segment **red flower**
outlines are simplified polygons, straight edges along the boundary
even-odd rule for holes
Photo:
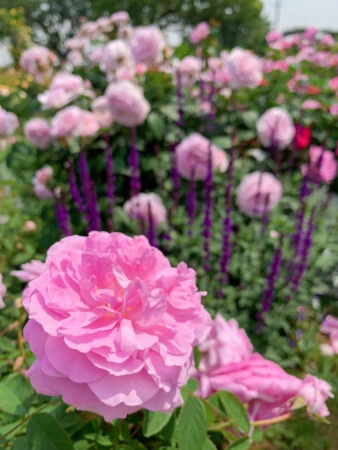
[[[296,130],[294,138],[294,146],[296,150],[302,150],[309,147],[311,141],[311,137],[312,129],[308,127],[304,127],[304,126],[300,124],[296,124],[295,126]]]

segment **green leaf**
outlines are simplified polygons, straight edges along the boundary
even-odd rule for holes
[[[245,437],[243,437],[233,442],[227,449],[228,450],[248,450],[250,447],[250,442],[249,438]]]
[[[192,378],[188,380],[187,384],[183,386],[181,390],[181,394],[183,398],[184,402],[187,398],[189,393],[191,393],[195,392],[198,388],[199,384],[198,380]]]
[[[0,386],[0,410],[10,414],[19,415],[23,415],[27,413],[31,404],[32,398],[34,393],[32,388],[27,378],[19,374],[11,376],[1,381]]]
[[[258,442],[258,443],[262,441],[263,439],[263,432],[261,428],[257,427],[255,427],[253,432],[252,435],[252,439],[254,442]]]
[[[143,429],[143,433],[145,437],[150,437],[156,434],[164,428],[167,424],[171,418],[171,414],[167,414],[162,412],[153,412],[145,410],[144,415]]]
[[[234,395],[229,392],[223,391],[219,391],[218,394],[220,400],[226,412],[238,425],[245,433],[248,433],[250,429],[250,422],[244,407],[240,400]]]
[[[217,146],[223,149],[230,149],[232,145],[230,137],[226,136],[217,136],[213,138],[212,139],[212,143]]]
[[[178,446],[179,450],[202,450],[207,434],[207,426],[204,407],[201,401],[195,397],[189,397],[182,407],[178,420]]]
[[[13,446],[13,450],[30,450],[30,447],[29,442],[26,436],[19,436],[15,441]]]
[[[203,445],[202,450],[217,450],[217,448],[213,442],[208,438],[206,438]]]
[[[163,137],[165,133],[165,123],[163,119],[158,113],[152,112],[149,115],[147,120],[148,126],[150,130],[153,135],[157,140],[161,140]]]
[[[27,428],[27,435],[31,446],[31,450],[73,450],[74,448],[72,443],[67,433],[52,416],[44,413],[40,413],[32,416]]]

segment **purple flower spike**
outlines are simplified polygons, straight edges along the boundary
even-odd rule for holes
[[[176,157],[176,148],[177,144],[175,143],[169,146],[170,155],[171,159],[171,172],[170,170],[173,186],[173,192],[172,192],[175,208],[178,208],[179,204],[179,196],[180,182],[180,178],[177,170]]]
[[[150,245],[157,247],[156,236],[156,231],[154,225],[153,217],[151,209],[151,205],[149,201],[148,206],[148,237],[147,235]]]
[[[66,164],[68,171],[69,176],[68,180],[69,186],[69,192],[71,196],[73,203],[80,213],[85,215],[86,211],[86,207],[83,199],[77,184],[76,175],[75,173],[73,161],[69,160]],[[86,221],[86,216],[85,219]]]
[[[216,93],[214,76],[214,72],[212,72],[213,77],[210,83],[210,88],[208,101],[210,106],[210,110],[208,116],[208,123],[207,128],[209,133],[212,134],[215,128],[216,109],[215,100]]]
[[[183,128],[184,124],[184,97],[182,87],[181,75],[179,71],[177,71],[176,76],[177,84],[176,89],[177,105],[178,113],[178,117],[177,126],[181,129]]]
[[[140,173],[139,164],[139,158],[137,146],[137,138],[136,129],[134,126],[131,130],[131,141],[130,145],[129,164],[131,174],[130,183],[130,195],[131,197],[140,193],[141,189]]]
[[[110,144],[109,137],[107,134],[105,137],[106,144],[105,151],[106,173],[106,187],[107,209],[107,223],[108,231],[111,232],[114,227],[113,216],[113,212],[116,201],[115,200],[115,183],[116,181],[114,173],[114,168],[113,159],[112,148]]]
[[[65,199],[64,199],[60,188],[56,188],[54,192],[55,200],[55,208],[56,216],[59,227],[61,231],[64,236],[68,236],[72,235],[72,231],[71,230],[69,214],[66,205]]]
[[[212,220],[213,200],[212,196],[213,186],[213,180],[212,159],[211,142],[209,146],[208,157],[208,170],[204,185],[205,193],[205,198],[204,205],[205,203],[204,223],[203,221],[204,253],[203,266],[205,271],[209,271],[211,269],[210,262],[211,255],[210,252],[210,241],[212,237]]]
[[[193,169],[191,176],[191,180],[189,184],[189,189],[187,197],[187,206],[188,222],[189,226],[188,235],[191,236],[192,234],[192,227],[194,222],[196,210],[196,183],[194,179],[194,171]]]

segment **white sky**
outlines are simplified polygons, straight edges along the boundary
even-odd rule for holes
[[[279,2],[281,3],[281,7],[279,25],[278,29],[282,30],[282,31],[294,28],[302,28],[310,26],[313,26],[320,29],[327,29],[333,31],[338,31],[338,0],[262,0],[264,4],[264,13],[266,17],[268,17],[273,27],[274,22],[275,6]]]

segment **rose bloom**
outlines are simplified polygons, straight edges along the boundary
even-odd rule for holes
[[[205,398],[221,389],[229,391],[239,397],[241,401],[248,404],[248,414],[251,420],[268,420],[286,413],[290,411],[296,397],[300,397],[307,403],[309,412],[316,415],[325,416],[329,414],[325,402],[331,394],[331,387],[324,381],[308,375],[303,381],[287,373],[275,363],[266,359],[258,353],[253,353],[253,347],[244,330],[239,328],[237,322],[233,319],[227,322],[219,313],[213,322],[211,330],[206,340],[200,345],[201,359],[198,370],[192,371],[192,376],[198,379],[200,383],[197,394]]]
[[[227,61],[230,78],[230,88],[236,89],[246,87],[252,88],[258,86],[261,82],[263,77],[262,74],[262,65],[260,59],[255,55],[249,51],[237,47],[232,50],[229,55]]]
[[[106,97],[102,96],[100,96],[95,99],[92,103],[92,111],[98,121],[101,128],[106,128],[110,127],[113,123],[114,119],[108,107],[108,102]]]
[[[1,273],[0,275],[0,309],[2,309],[6,306],[3,300],[3,298],[5,295],[7,291],[6,287],[3,283],[3,277]]]
[[[140,87],[127,80],[123,80],[110,84],[108,87],[105,94],[108,102],[108,106],[116,122],[127,127],[134,127],[143,123],[150,112],[150,106],[147,100],[146,100]]]
[[[190,36],[190,42],[195,45],[198,45],[200,42],[208,37],[210,33],[210,28],[207,22],[202,22],[198,25],[191,31]]]
[[[314,27],[309,27],[303,32],[302,37],[307,40],[312,41],[314,40],[318,32],[318,29]]]
[[[212,165],[213,171],[218,170],[221,172],[226,172],[229,163],[227,155],[224,151],[214,145],[212,145],[210,141],[198,133],[192,133],[182,141],[176,148],[176,161],[178,173],[184,178],[191,180],[204,180],[207,176],[208,170],[209,148],[211,151]]]
[[[28,282],[36,278],[42,274],[44,272],[45,268],[45,263],[42,262],[38,260],[32,260],[29,262],[25,263],[20,266],[20,270],[11,271],[10,274],[15,277],[24,282]]]
[[[27,139],[40,149],[46,149],[49,145],[52,139],[50,125],[46,120],[38,118],[33,118],[26,123],[24,127],[24,132]]]
[[[274,207],[279,203],[283,193],[282,183],[270,173],[255,171],[244,176],[237,190],[237,205],[242,212],[250,217],[261,217],[265,214],[271,212]]]
[[[123,11],[118,11],[120,12],[113,13],[110,17],[112,23],[117,24],[122,24],[127,23],[130,19],[129,15],[127,12]]]
[[[132,53],[134,58],[137,63],[153,64],[162,60],[162,54],[165,44],[163,35],[159,28],[155,26],[151,25],[152,26],[142,26],[135,28],[131,38],[130,44]]]
[[[331,105],[329,109],[330,114],[333,116],[337,116],[338,114],[338,105],[337,103],[332,105]]]
[[[153,193],[141,193],[132,197],[132,198],[125,202],[123,208],[129,217],[135,220],[141,220],[145,224],[149,224],[149,215],[151,214],[152,221],[156,229],[160,224],[167,222],[167,212],[161,198],[157,194]]]
[[[77,137],[79,136],[84,137],[92,137],[96,134],[100,127],[97,119],[93,113],[83,110],[76,106],[71,106],[62,110],[55,115],[51,122],[51,128],[52,136],[56,138],[68,137],[72,136]]]
[[[329,83],[328,81],[329,86],[332,90],[337,91],[338,89],[338,76],[335,77],[329,80]]]
[[[265,38],[268,44],[270,44],[283,38],[283,33],[277,30],[271,30],[265,37]]]
[[[286,148],[291,143],[295,133],[295,128],[293,124],[292,119],[288,112],[283,109],[278,107],[274,107],[267,110],[258,120],[256,126],[257,131],[260,142],[266,147],[274,147],[280,150]]]
[[[322,36],[320,40],[320,44],[323,45],[327,46],[331,46],[335,44],[335,38],[330,34],[326,34]]]
[[[18,119],[16,115],[10,112],[8,112],[0,107],[0,136],[8,136],[14,133],[14,131],[18,128],[19,124],[19,123]]]
[[[25,223],[23,228],[24,232],[29,233],[35,232],[37,228],[37,226],[35,222],[31,220],[30,220],[26,222]]]
[[[307,110],[316,110],[321,108],[321,104],[318,101],[309,99],[307,100],[306,100],[302,103],[301,108]]]
[[[116,40],[108,42],[103,48],[101,57],[100,62],[100,68],[103,72],[107,73],[114,72],[121,68],[128,68],[133,67],[134,63],[133,64],[130,48],[124,41],[120,39],[116,39]]]
[[[151,246],[144,236],[132,238],[120,233],[91,232],[88,237],[70,236],[53,245],[48,251],[45,269],[41,276],[30,282],[23,296],[23,303],[29,315],[29,320],[24,330],[24,335],[37,359],[27,373],[34,388],[41,394],[55,396],[61,395],[64,401],[81,410],[91,411],[102,415],[106,421],[124,417],[143,408],[155,411],[169,412],[182,403],[180,388],[188,381],[188,372],[193,362],[193,346],[201,343],[210,329],[210,317],[201,304],[202,293],[197,291],[195,273],[182,262],[175,269],[159,250]]]
[[[304,175],[307,174],[313,178],[318,181],[329,183],[333,181],[337,174],[337,164],[334,153],[332,151],[326,150],[320,146],[316,146],[312,145],[309,152],[310,154],[310,160],[309,164],[302,166],[302,171]]]
[[[38,83],[43,83],[51,77],[53,72],[53,65],[57,62],[57,58],[55,54],[45,47],[41,46],[35,46],[23,52],[20,59],[20,67],[28,73],[33,76],[34,80]]]
[[[309,147],[311,140],[311,136],[312,132],[311,128],[302,126],[301,124],[296,124],[295,127],[295,134],[293,142],[296,150],[302,150]]]
[[[320,331],[325,334],[330,334],[333,332],[338,331],[338,317],[337,317],[329,315],[327,316],[326,316],[321,325]]]
[[[182,86],[190,86],[194,84],[198,80],[202,68],[201,61],[197,58],[193,56],[185,56],[179,63],[176,70],[178,75],[179,75]]]

